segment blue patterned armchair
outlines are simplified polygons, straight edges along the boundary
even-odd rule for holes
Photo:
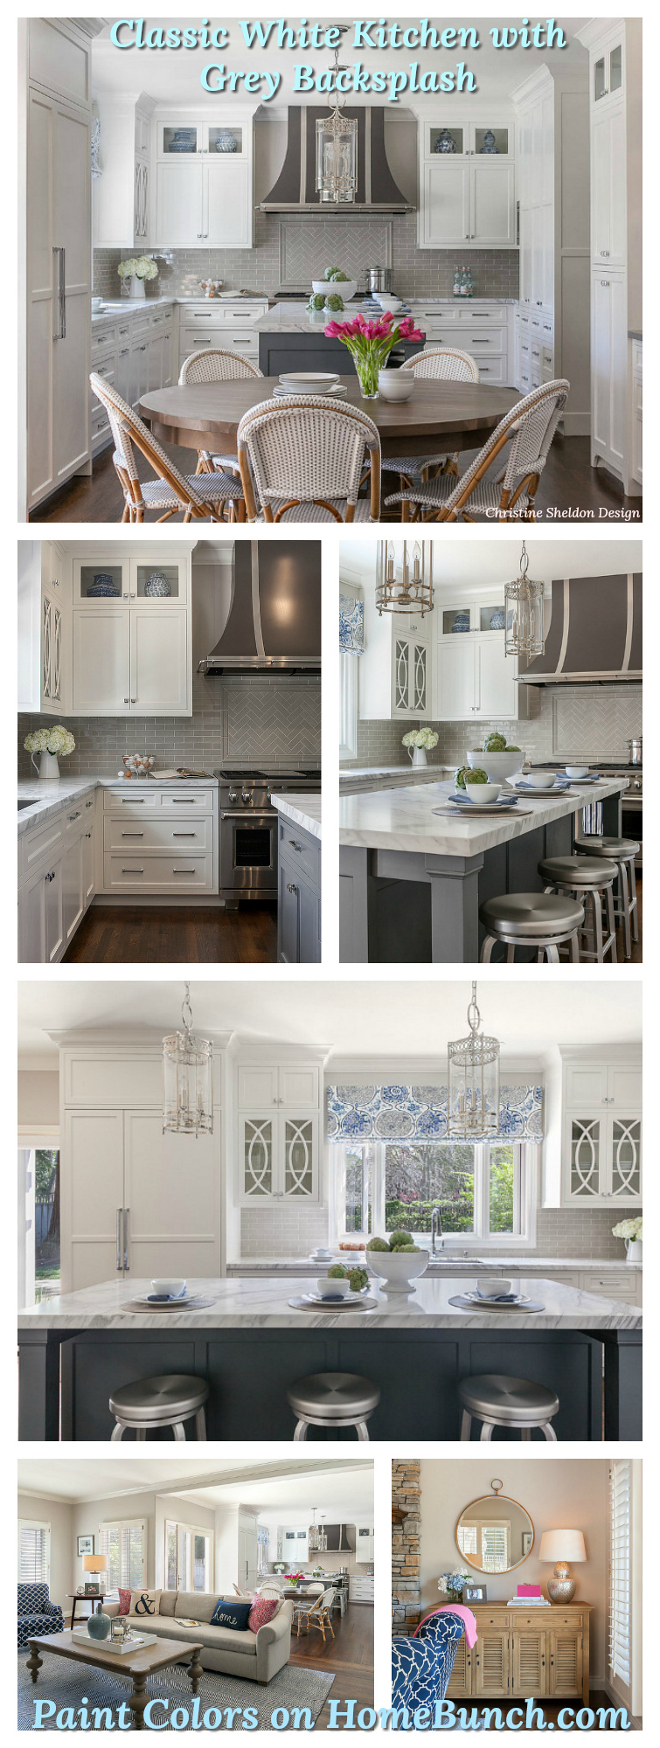
[[[445,1698],[455,1658],[457,1646],[464,1631],[464,1623],[459,1615],[447,1613],[435,1617],[422,1625],[419,1637],[394,1637],[392,1650],[393,1664],[392,1705],[398,1708],[407,1708],[411,1714],[420,1706],[433,1706],[435,1702]]]
[[[62,1608],[49,1601],[49,1589],[47,1583],[28,1585],[18,1583],[18,1649],[26,1646],[30,1637],[58,1633],[64,1631],[64,1618]]]

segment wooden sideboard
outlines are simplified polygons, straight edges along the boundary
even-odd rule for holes
[[[580,1698],[586,1706],[589,1702],[589,1624],[592,1605],[580,1602],[540,1609],[495,1604],[470,1604],[478,1621],[478,1641],[470,1651],[464,1635],[459,1644],[447,1692],[449,1698],[481,1698],[511,1700],[515,1698]]]

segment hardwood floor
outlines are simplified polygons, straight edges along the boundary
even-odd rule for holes
[[[277,960],[277,911],[275,903],[245,903],[234,911],[216,908],[95,905],[90,907],[62,961],[68,963],[268,963]]]
[[[574,1713],[580,1714],[582,1709],[578,1700],[555,1702],[547,1699],[536,1702],[544,1720],[543,1724],[532,1723],[532,1729],[547,1728],[553,1729],[561,1728],[562,1737],[565,1733],[574,1733],[578,1731],[578,1726],[575,1722],[559,1726],[557,1721],[560,1713],[565,1712],[566,1708],[573,1709]],[[591,1690],[589,1701],[589,1710],[595,1714],[593,1723],[586,1726],[587,1731],[599,1729],[598,1714],[601,1708],[606,1712],[611,1711],[615,1713],[621,1708],[610,1700],[604,1691]],[[504,1721],[507,1709],[505,1702],[494,1700],[485,1705],[467,1709],[468,1717],[483,1717],[484,1713],[489,1711],[491,1715],[490,1731],[498,1729],[496,1713],[498,1709]],[[627,1727],[638,1731],[642,1726],[642,1719],[629,1719]],[[511,1707],[518,1706],[524,1710],[525,1700],[511,1702]],[[621,1730],[624,1725],[618,1720],[614,1728]],[[584,1733],[584,1729],[580,1729],[579,1733]],[[613,1726],[607,1725],[608,1730]]]
[[[329,1696],[315,1725],[315,1729],[328,1729],[330,1717],[330,1700],[341,1701],[356,1700],[356,1710],[373,1705],[373,1635],[374,1609],[366,1604],[349,1604],[346,1615],[342,1618],[337,1611],[332,1617],[335,1638],[326,1637],[325,1645],[319,1631],[314,1629],[298,1638],[292,1637],[291,1665],[308,1666],[334,1674],[335,1680]]]
[[[642,498],[626,498],[617,480],[601,466],[591,468],[589,439],[585,437],[555,438],[543,473],[537,496],[537,520],[545,522],[578,520],[601,529],[621,521],[638,522],[642,517]],[[122,497],[112,461],[112,451],[109,447],[95,460],[92,475],[73,478],[33,514],[32,522],[120,522],[123,506]],[[193,473],[197,462],[193,452],[172,446],[168,451],[184,473]],[[143,457],[137,453],[138,474],[142,480],[154,477]],[[384,476],[383,496],[395,489],[392,476]],[[461,462],[461,470],[475,455],[471,450]],[[159,512],[147,514],[146,522],[156,523]],[[173,518],[171,522],[182,522],[181,515]],[[551,512],[562,512],[557,519]]]

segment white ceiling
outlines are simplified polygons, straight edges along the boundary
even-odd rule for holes
[[[223,62],[229,70],[258,71],[273,70],[283,75],[275,100],[266,106],[268,111],[287,102],[314,104],[325,100],[313,91],[306,95],[293,92],[294,63],[311,64],[316,74],[332,65],[332,54],[326,50],[277,49],[271,37],[267,49],[247,49],[237,19],[215,18],[203,21],[229,29],[229,49],[116,49],[110,40],[111,19],[93,45],[93,81],[98,90],[113,90],[126,97],[131,91],[182,104],[193,103],[202,110],[220,101],[223,111],[255,101],[241,84],[235,97],[226,91],[219,100],[203,90],[199,75],[209,63]],[[369,70],[407,71],[410,60],[418,61],[422,70],[445,71],[463,60],[477,80],[477,91],[470,100],[503,101],[541,65],[557,69],[587,63],[587,53],[574,36],[587,19],[562,17],[560,21],[568,41],[568,48],[543,51],[516,46],[505,51],[494,48],[488,31],[497,26],[521,26],[521,18],[496,14],[487,19],[459,18],[457,23],[475,25],[481,47],[441,51],[396,49],[375,50],[354,48],[351,19],[331,18],[312,7],[306,9],[306,18],[350,24],[340,59],[343,64],[362,63]],[[169,18],[148,17],[145,27],[201,26],[202,20],[173,13]],[[388,104],[386,96],[366,95],[348,99],[356,105],[378,103],[390,113],[405,106],[405,91],[398,105]],[[429,20],[440,31],[454,21],[446,18]],[[400,16],[402,24],[417,25],[418,18]],[[287,14],[287,22],[297,28],[301,19]]]
[[[192,981],[191,992],[195,1025],[199,1030],[236,1031],[247,1039],[325,1047],[335,1056],[444,1056],[448,1039],[463,1034],[470,991],[470,979],[439,981],[436,967],[419,967],[417,979],[364,981],[347,966],[342,981],[321,981],[315,976],[283,984],[278,967],[269,979],[247,965],[241,982]],[[496,1033],[509,1054],[543,1053],[552,1044],[635,1042],[641,1040],[641,983],[624,977],[606,981],[563,970],[560,978],[544,976],[542,990],[536,966],[505,981],[482,974],[478,993],[487,1031]],[[128,1027],[153,1026],[168,1030],[178,1023],[183,993],[182,981],[23,981],[19,986],[19,1046],[22,1067],[57,1067],[57,1052],[48,1035],[49,1030],[96,1027],[117,1028],[119,1042]]]
[[[81,1502],[129,1495],[141,1491],[173,1493],[213,1507],[241,1503],[271,1509],[318,1506],[331,1521],[341,1521],[347,1509],[370,1508],[373,1503],[373,1462],[362,1458],[312,1458],[248,1461],[232,1458],[221,1461],[212,1458],[176,1460],[167,1455],[162,1458],[142,1457],[136,1460],[125,1457],[18,1459],[18,1491],[69,1502]]]
[[[625,574],[642,570],[642,541],[630,538],[601,540],[574,538],[530,539],[525,530],[525,542],[529,558],[529,575],[547,585],[554,579]],[[518,576],[522,540],[454,538],[448,542],[446,537],[432,541],[434,585],[443,593],[466,588],[499,585]],[[370,578],[375,576],[377,541],[354,539],[341,541],[341,560],[349,571],[356,571]]]

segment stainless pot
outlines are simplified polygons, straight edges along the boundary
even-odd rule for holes
[[[366,292],[373,294],[378,292],[391,293],[392,289],[392,268],[376,266],[366,269]]]
[[[627,742],[630,753],[630,764],[634,766],[642,764],[642,738],[631,739]]]

